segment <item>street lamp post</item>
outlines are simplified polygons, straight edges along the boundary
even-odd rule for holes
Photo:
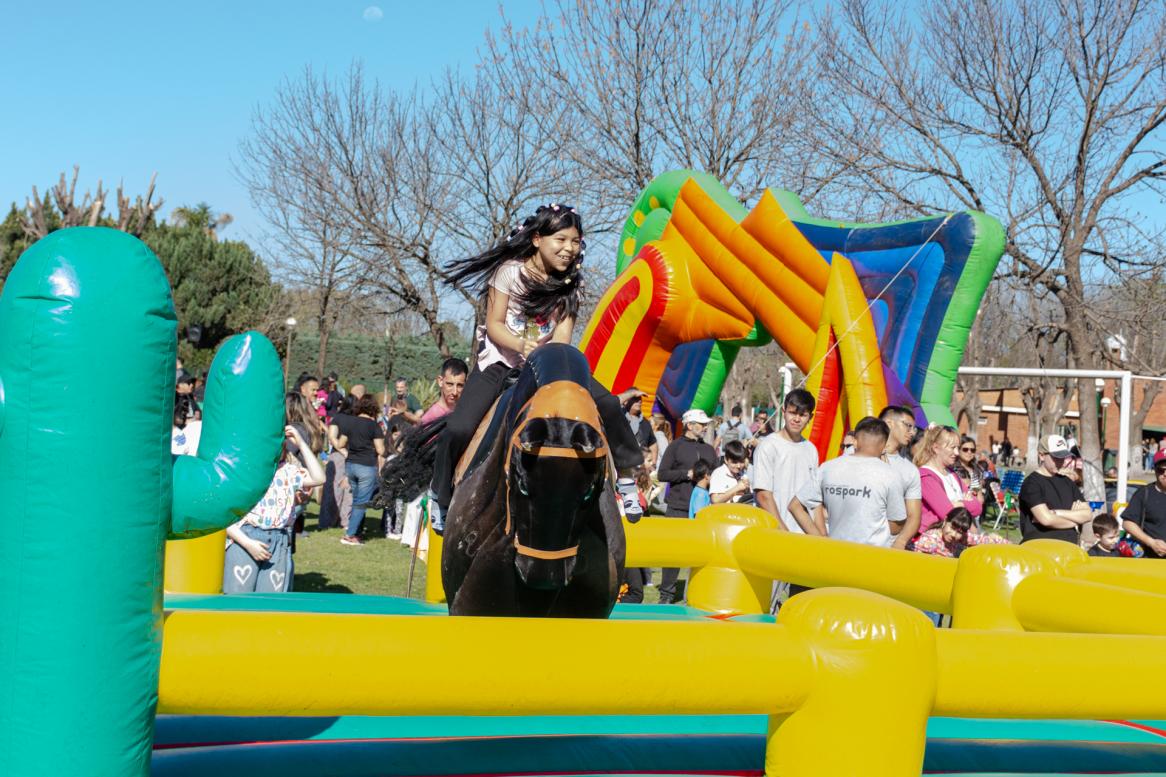
[[[297,324],[297,320],[293,317],[288,317],[285,322],[288,332],[288,340],[285,355],[285,390],[290,386],[290,368],[294,330]]]
[[[1104,470],[1107,445],[1107,413],[1108,407],[1112,404],[1112,400],[1107,396],[1102,396],[1100,400],[1101,412],[1101,430],[1100,434],[1102,465]]]

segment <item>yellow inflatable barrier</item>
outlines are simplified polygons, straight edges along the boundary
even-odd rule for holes
[[[1166,716],[1166,675],[1145,672],[1136,683],[1114,683],[1108,672],[1079,672],[1082,656],[1164,654],[1166,637],[935,630],[919,610],[871,592],[837,588],[806,592],[787,603],[774,624],[709,621],[615,621],[460,618],[182,610],[166,614],[158,702],[158,713],[236,715],[528,715],[768,714],[770,720],[765,774],[786,777],[916,777],[922,768],[928,716],[1040,718],[1160,718]],[[241,683],[236,670],[269,651],[273,640],[297,646],[303,660],[294,677],[278,683]],[[498,671],[396,671],[396,667],[449,667],[465,663],[470,640]],[[618,652],[619,659],[602,672],[572,670]],[[347,666],[363,666],[359,682],[352,682]],[[513,652],[514,645],[538,645],[540,650]],[[994,657],[992,672],[982,672],[986,656]],[[837,731],[847,731],[846,746],[839,746]]]
[[[1133,613],[1166,611],[1166,575],[1157,566],[1118,559],[1094,559],[1068,543],[1042,539],[1022,545],[982,545],[967,549],[958,560],[838,541],[777,530],[771,515],[756,507],[724,503],[703,509],[693,521],[647,517],[627,529],[627,565],[692,567],[687,601],[694,607],[715,612],[748,614],[766,611],[771,580],[782,580],[816,588],[838,586],[872,591],[925,610],[952,614],[954,628],[1011,631],[1064,631],[1096,633],[1166,634],[1154,618],[1140,618]],[[1072,604],[1079,594],[1090,606]]]
[[[222,586],[224,569],[226,534],[224,530],[195,539],[165,542],[164,590],[168,593],[213,594],[222,593]]]

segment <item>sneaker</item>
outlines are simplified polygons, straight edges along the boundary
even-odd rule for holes
[[[442,535],[444,528],[444,512],[437,500],[434,492],[430,490],[427,495],[427,500],[430,524],[437,535]]]
[[[340,543],[347,545],[353,545],[357,546],[365,544],[360,538],[356,536],[343,535],[340,539]]]
[[[387,535],[387,540],[398,541],[402,539],[402,533],[392,532]]]
[[[630,523],[636,523],[642,517],[643,511],[639,500],[637,487],[633,478],[618,478],[616,485],[616,490],[620,497],[621,511]]]

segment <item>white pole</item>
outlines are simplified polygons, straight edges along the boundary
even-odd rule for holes
[[[783,407],[785,400],[789,393],[793,384],[793,375],[792,371],[796,365],[791,362],[786,362],[779,370],[782,381],[782,393],[777,406],[773,412],[776,417],[776,424],[772,418],[770,424],[770,428],[776,431],[784,428],[784,418]]]
[[[1131,396],[1131,374],[1128,370],[1121,375],[1120,391],[1121,395],[1119,430],[1117,490],[1115,501],[1124,503],[1127,497],[1129,445],[1128,439],[1130,428]]]
[[[958,371],[962,374],[994,376],[1040,377],[1103,378],[1114,378],[1119,379],[1130,374],[1130,371],[1110,370],[1045,369],[1041,368],[1007,368],[985,367],[960,367]]]
[[[1119,379],[1121,384],[1118,460],[1118,472],[1116,501],[1125,502],[1129,467],[1128,440],[1130,423],[1131,385],[1132,373],[1128,370],[1094,370],[984,367],[959,367],[960,374],[1014,377],[1054,377]],[[1078,396],[1079,409],[1083,398]],[[1104,446],[1102,452],[1104,462]]]

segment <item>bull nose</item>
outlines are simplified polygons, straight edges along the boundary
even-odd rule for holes
[[[517,555],[515,565],[519,576],[523,583],[529,587],[541,590],[554,590],[563,588],[570,583],[574,573],[577,560],[576,556],[560,559],[541,559],[523,555]]]

